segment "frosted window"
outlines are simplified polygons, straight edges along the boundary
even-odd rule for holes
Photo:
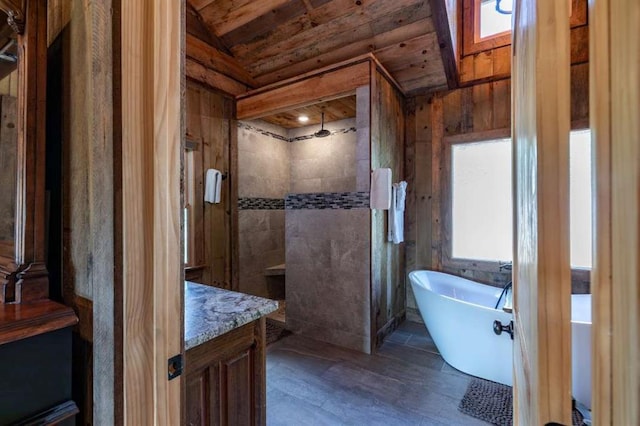
[[[505,140],[453,145],[451,150],[452,214],[452,257],[457,258],[493,261],[512,261],[512,235],[511,140]],[[591,134],[589,130],[572,132],[570,136],[570,232],[571,266],[575,268],[591,268],[592,264],[591,161]]]
[[[457,258],[497,261],[510,261],[512,257],[512,200],[511,143],[510,139],[477,143],[453,145],[451,150],[452,184],[452,257]]]
[[[571,247],[571,267],[586,268],[591,268],[592,262],[592,225],[591,202],[591,135],[590,130],[571,132],[570,147],[570,217]]]
[[[482,0],[480,8],[480,38],[488,37],[508,31],[510,31],[512,27],[511,19],[513,15],[499,13],[496,9],[496,0]],[[512,0],[503,0],[501,3],[501,9],[506,10],[512,10]]]

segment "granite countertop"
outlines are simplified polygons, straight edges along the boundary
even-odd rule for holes
[[[277,301],[186,281],[185,286],[185,307],[184,336],[185,350],[190,349],[277,310],[278,304]]]

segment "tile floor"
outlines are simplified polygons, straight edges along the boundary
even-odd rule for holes
[[[383,425],[387,426],[406,425],[458,425],[471,426],[488,424],[458,412],[457,407],[466,390],[470,377],[454,369],[444,362],[422,324],[405,322],[388,338],[375,355],[367,355],[295,335],[291,335],[269,346],[267,352],[267,425],[293,425],[297,426],[334,425]]]

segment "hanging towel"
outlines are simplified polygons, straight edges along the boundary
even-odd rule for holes
[[[371,177],[370,208],[373,209],[381,209],[386,210],[391,207],[392,171],[388,168],[380,168],[373,171]]]
[[[392,204],[389,211],[388,236],[388,241],[398,245],[404,241],[404,215],[407,183],[403,181],[392,186]]]
[[[205,192],[204,201],[210,203],[220,203],[221,195],[222,174],[219,170],[213,169],[208,169],[207,171],[205,183]]]

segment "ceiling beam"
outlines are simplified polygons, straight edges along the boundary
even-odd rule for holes
[[[187,34],[186,39],[186,56],[200,63],[206,67],[221,73],[251,88],[255,88],[259,85],[233,57],[222,52],[191,34]]]
[[[223,21],[216,25],[215,30],[218,36],[222,36],[250,22],[259,17],[268,13],[272,10],[277,8],[287,3],[290,0],[260,0],[258,1],[253,1],[230,12]]]
[[[456,56],[456,51],[452,37],[452,33],[447,9],[446,0],[431,0],[432,16],[438,40],[440,50],[448,85],[450,89],[458,88],[459,84],[458,62]],[[454,16],[452,22],[457,22],[458,17]]]

